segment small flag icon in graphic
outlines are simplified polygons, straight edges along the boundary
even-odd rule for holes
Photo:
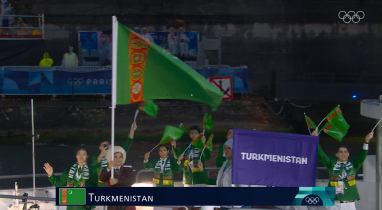
[[[86,203],[86,192],[84,188],[61,188],[60,191],[60,195],[59,204],[62,205],[85,205]]]

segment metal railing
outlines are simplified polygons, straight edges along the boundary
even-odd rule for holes
[[[140,174],[144,173],[153,172],[154,172],[154,169],[142,169],[138,171],[135,176],[135,182],[138,183],[139,183],[139,178]],[[213,170],[218,170],[221,168],[217,167],[206,167],[205,170],[207,174],[208,177],[210,175],[210,171]]]
[[[94,72],[98,71],[111,70],[111,68],[110,67],[98,66],[87,66],[69,67],[55,66],[51,67],[37,66],[2,66],[1,68],[0,66],[0,70],[20,71],[32,72],[37,71],[58,71],[77,72]]]
[[[135,176],[135,183],[139,183],[139,178],[140,174],[150,172],[154,172],[154,169],[142,169],[138,171]]]
[[[5,25],[1,25],[1,28],[0,39],[5,40],[21,40],[40,39],[44,39],[45,35],[45,28],[44,26],[45,22],[44,18],[44,14],[39,14],[41,15],[1,15],[1,19],[6,19],[8,20],[8,24],[4,26]],[[36,27],[32,26],[27,26],[22,18],[28,19],[32,19],[31,24],[35,26],[35,18],[37,18],[37,22]],[[5,23],[3,20],[1,23]]]
[[[154,172],[154,170],[152,169],[142,169],[138,171],[135,176],[135,182],[138,183],[139,183],[139,176],[143,173]],[[327,180],[325,179],[320,179],[319,176],[319,172],[323,170],[329,170],[325,167],[316,167],[316,180]],[[212,170],[220,170],[220,168],[218,167],[206,167],[205,170],[207,174],[208,178],[210,174],[211,169]],[[358,177],[363,177],[363,174],[358,174]]]
[[[4,175],[0,176],[0,180],[3,179],[8,179],[23,178],[32,178],[33,176],[33,174],[26,174],[22,175]],[[45,173],[43,174],[35,174],[35,177],[47,177],[49,176]],[[54,173],[55,176],[59,176],[63,174],[64,173]]]
[[[55,202],[56,200],[56,198],[42,197],[24,196],[6,195],[4,195],[0,194],[0,198],[11,199],[22,199],[22,200],[24,204],[23,210],[28,210],[28,205],[28,200],[32,200],[47,201]],[[35,205],[32,205],[29,209],[39,209],[39,207],[36,203]],[[56,208],[58,210],[59,207],[57,205]],[[22,206],[22,203],[21,204]]]
[[[305,82],[309,83],[309,82],[332,83],[367,83],[371,81],[378,81],[382,80],[382,76],[379,72],[372,70],[369,71],[357,72],[305,72],[281,71],[277,73],[277,80],[281,82]]]

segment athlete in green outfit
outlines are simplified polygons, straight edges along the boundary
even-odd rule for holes
[[[158,149],[159,151],[160,158],[155,160],[151,162],[148,162],[148,161],[150,154],[149,152],[145,154],[144,161],[144,168],[147,169],[154,169],[154,174],[153,183],[156,184],[156,187],[174,187],[173,178],[173,174],[174,172],[179,173],[181,170],[181,159],[182,161],[184,155],[180,155],[179,159],[178,160],[171,158],[168,157],[169,149],[164,145],[160,145]]]
[[[196,147],[190,143],[186,144],[180,152],[176,146],[176,141],[172,141],[171,143],[174,147],[174,156],[176,159],[182,154],[184,154],[184,159],[185,159],[184,163],[183,174],[183,183],[186,187],[195,186],[204,186],[205,184],[203,178],[202,173],[205,173],[205,170],[201,171],[198,166],[198,161],[200,160],[200,156],[202,155],[201,160],[204,166],[205,160],[210,160],[210,153],[208,149],[204,150],[203,154],[201,154],[202,149]],[[200,135],[200,130],[197,125],[190,128],[190,137],[194,142]],[[206,139],[204,135],[202,138],[203,145],[205,145]]]
[[[64,171],[64,172],[60,177],[56,177],[53,173],[53,167],[51,167],[49,163],[44,163],[44,168],[49,177],[49,181],[55,186],[58,187],[63,185],[66,183],[67,187],[96,187],[98,178],[95,169],[87,164],[86,161],[88,157],[87,151],[84,149],[79,149],[76,154],[77,162]],[[67,206],[66,210],[86,210],[93,209],[96,207],[84,206]]]
[[[360,200],[355,180],[356,173],[362,165],[366,158],[368,151],[368,147],[370,139],[373,138],[374,133],[372,132],[365,137],[365,142],[361,151],[356,158],[349,159],[349,153],[348,149],[344,146],[340,146],[337,152],[334,157],[329,158],[325,153],[319,145],[318,148],[318,159],[324,166],[328,168],[329,172],[329,176],[330,180],[328,186],[336,188],[335,193],[335,206],[332,207],[333,210],[355,210],[355,200]],[[312,133],[312,135],[318,136],[317,130]]]

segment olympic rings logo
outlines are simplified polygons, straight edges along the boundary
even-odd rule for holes
[[[83,79],[81,78],[77,79],[79,78],[74,77],[73,79],[71,78],[68,79],[68,83],[71,85],[79,86],[83,83]]]
[[[305,197],[305,201],[309,204],[317,204],[320,200],[320,198],[318,197]]]
[[[352,22],[355,23],[359,23],[361,19],[363,19],[365,17],[365,13],[362,11],[358,11],[356,14],[354,11],[344,12],[346,11],[341,11],[338,13],[338,17],[344,21],[344,23],[348,23]]]

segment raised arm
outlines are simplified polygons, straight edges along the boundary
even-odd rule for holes
[[[323,165],[329,169],[330,169],[331,165],[330,167],[330,159],[325,153],[320,146],[321,145],[318,145],[318,149],[317,154],[318,159]],[[318,136],[318,130],[316,129],[317,130],[313,131],[311,135],[314,136]]]
[[[147,169],[153,169],[155,168],[155,164],[160,160],[157,159],[151,162],[148,162],[149,156],[150,156],[150,152],[149,152],[145,154],[144,159],[144,168]]]
[[[373,138],[374,132],[370,132],[365,138],[365,142],[363,146],[362,151],[358,154],[356,158],[355,158],[350,162],[352,162],[354,167],[356,171],[361,167],[367,156],[369,143],[370,139]]]
[[[67,181],[68,175],[68,173],[66,169],[63,174],[61,176],[57,177],[53,174],[53,169],[50,165],[49,163],[45,163],[43,169],[44,167],[44,169],[48,175],[48,178],[52,185],[56,186],[56,187],[64,185]]]
[[[133,122],[131,126],[130,132],[128,137],[125,141],[125,143],[121,146],[126,152],[127,153],[132,143],[134,136],[135,131],[137,128],[136,122]]]

